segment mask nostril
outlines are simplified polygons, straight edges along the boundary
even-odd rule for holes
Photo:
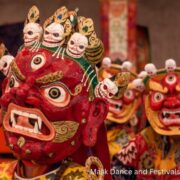
[[[34,105],[30,104],[26,102],[24,103],[25,107],[30,108],[34,108]]]

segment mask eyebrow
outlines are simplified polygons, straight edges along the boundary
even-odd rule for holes
[[[22,74],[15,61],[14,60],[11,64],[11,69],[14,75],[19,79],[23,81],[25,80],[25,76]]]
[[[39,84],[45,84],[54,82],[59,80],[62,79],[63,75],[62,71],[56,71],[58,72],[50,73],[48,74],[36,79],[36,83]]]
[[[168,91],[167,87],[163,87],[161,84],[156,82],[152,80],[150,80],[149,83],[149,88],[150,90],[157,91],[163,93],[167,93]]]

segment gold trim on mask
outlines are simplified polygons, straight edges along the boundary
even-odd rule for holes
[[[102,173],[96,174],[92,172],[92,168],[93,166],[97,167],[97,171],[99,172],[103,172],[104,168],[102,163],[99,158],[94,156],[90,156],[90,158],[89,156],[85,163],[86,171],[87,169],[88,179],[91,180],[103,180],[104,178],[104,174]]]
[[[56,133],[53,142],[58,143],[62,143],[68,140],[73,137],[76,133],[78,129],[79,125],[79,123],[72,121],[55,121],[57,122],[52,122],[52,124],[54,128]]]
[[[71,92],[68,88],[70,95],[75,96],[76,96],[80,93],[81,93],[83,86],[81,83],[77,85],[76,85],[74,94],[73,92]]]
[[[61,79],[62,79],[63,75],[62,71],[56,71],[58,72],[50,73],[44,76],[37,79],[36,78],[36,83],[41,84],[45,84],[57,81]]]
[[[17,78],[21,80],[25,80],[25,76],[22,74],[15,61],[14,60],[11,64],[11,69],[14,74]]]
[[[123,87],[128,85],[130,78],[130,73],[128,72],[124,72],[117,74],[117,75],[114,82],[115,82],[115,84],[119,87]]]
[[[168,91],[167,87],[163,87],[161,84],[156,82],[152,80],[149,81],[149,86],[150,90],[157,91],[163,93],[167,93]]]

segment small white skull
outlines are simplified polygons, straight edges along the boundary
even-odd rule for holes
[[[88,40],[87,37],[81,34],[76,32],[76,33],[73,34],[68,42],[66,51],[68,55],[75,58],[79,58],[83,56],[86,48],[87,48],[88,44]]]
[[[42,36],[43,30],[41,26],[37,23],[29,23],[27,24],[26,24],[23,30],[24,36],[24,43],[26,47],[29,46],[31,46],[33,43],[38,42],[39,42]]]
[[[9,71],[11,62],[13,61],[14,57],[10,55],[6,55],[2,56],[2,58],[0,60],[0,70],[6,77]]]
[[[150,63],[148,64],[146,64],[144,70],[145,68],[145,70],[149,76],[151,76],[155,74],[156,74],[157,70],[154,64]]]
[[[127,71],[131,71],[131,70],[133,66],[131,62],[129,61],[125,61],[124,63],[123,61],[122,68],[123,70]]]
[[[165,67],[167,71],[172,71],[176,68],[176,64],[175,60],[171,59],[167,59],[169,60],[166,60],[165,65]]]
[[[105,57],[104,59],[103,57],[102,64],[102,68],[106,69],[110,67],[111,65],[111,59],[109,57]]]
[[[138,74],[138,78],[143,79],[148,75],[146,71],[142,71]]]
[[[43,40],[42,44],[47,47],[54,47],[61,46],[64,41],[64,28],[61,24],[54,22],[53,23],[46,27],[44,31]]]
[[[142,79],[138,78],[138,79],[133,80],[132,84],[134,85],[135,89],[141,92],[143,92],[145,88],[144,84]]]
[[[118,88],[114,82],[107,78],[105,79],[98,84],[95,89],[95,93],[96,97],[101,97],[106,99],[110,99],[111,98],[118,92]]]

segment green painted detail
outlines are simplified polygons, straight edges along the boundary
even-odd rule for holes
[[[148,75],[143,81],[144,84],[146,85],[146,84],[150,78]]]
[[[57,50],[59,46],[55,47],[47,47],[41,44],[40,48],[50,51],[53,53]]]
[[[82,68],[82,70],[83,68],[85,72],[87,70],[90,65],[91,67],[87,72],[87,74],[90,74],[89,79],[91,79],[89,81],[93,78],[96,73],[95,73],[95,69],[93,67],[84,57],[78,58],[73,58],[69,56],[65,53],[64,55],[67,57],[69,57],[74,61],[78,63],[79,63]],[[92,86],[94,90],[95,88],[98,83],[97,76],[96,76],[92,82]],[[94,71],[94,73],[91,74],[90,73],[93,69]]]
[[[83,31],[86,32],[88,32],[88,26],[84,26],[86,27],[83,27]]]
[[[165,70],[161,70],[157,72],[157,75],[162,74],[164,74],[168,72],[164,69]]]
[[[33,18],[34,18],[34,13],[32,13],[30,17]]]
[[[180,69],[175,69],[175,72],[180,73]]]

